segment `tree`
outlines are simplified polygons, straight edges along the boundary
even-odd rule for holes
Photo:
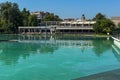
[[[105,17],[103,14],[99,13],[92,19],[95,20],[96,20],[96,22],[93,26],[94,31],[97,33],[110,33],[114,30],[114,26],[115,26],[113,22]]]
[[[44,17],[44,21],[54,21],[54,14],[49,14]]]
[[[24,7],[22,11],[21,12],[17,3],[12,3],[7,1],[8,2],[3,3],[0,3],[0,32],[5,33],[17,33],[18,31],[18,27],[21,26],[37,26],[40,21],[41,20],[38,20],[36,15],[31,15],[29,11],[30,10],[28,10],[25,8]],[[47,21],[58,21],[62,19],[58,18],[60,17],[51,13],[49,13],[45,16],[44,20]]]
[[[96,21],[96,22],[93,26],[94,31],[97,33],[103,32],[102,31],[102,29],[100,25],[101,23],[100,19],[99,21]]]
[[[103,32],[107,33],[111,33],[115,28],[115,26],[113,22],[111,20],[107,19],[105,21],[104,19],[104,23],[103,21],[101,26],[103,26]]]
[[[111,20],[107,19],[102,19],[104,20],[100,20],[96,21],[96,22],[93,26],[94,31],[97,33],[110,33],[114,30],[114,26],[115,26],[113,22]]]
[[[62,19],[58,17],[60,16],[56,15],[54,17],[55,22],[56,21],[62,21]]]
[[[22,26],[28,26],[28,19],[30,15],[30,14],[29,10],[25,10],[27,9],[25,8],[24,7],[21,13],[22,19]]]
[[[28,21],[28,25],[31,26],[37,26],[38,24],[37,16],[35,15],[29,15]]]
[[[18,26],[20,21],[19,17],[20,19],[20,11],[18,6],[17,3],[5,2],[7,3],[1,3],[0,6],[1,7],[0,11],[1,15],[0,13],[1,19],[0,18],[1,23],[1,27],[2,31],[6,32],[7,33],[12,33],[10,32],[14,33],[18,30]]]
[[[18,27],[21,23],[21,21],[20,16],[21,18],[19,7],[17,3],[13,3],[12,5],[12,9],[11,20],[12,31],[14,31],[14,33],[17,33],[18,29]]]
[[[46,15],[43,20],[46,21],[62,21],[62,19],[60,19],[58,15],[55,15],[51,13],[50,13]]]
[[[98,20],[101,20],[106,19],[105,15],[104,15],[100,13],[96,14],[96,16],[92,19],[96,21]]]
[[[120,29],[120,21],[118,24],[118,28]]]

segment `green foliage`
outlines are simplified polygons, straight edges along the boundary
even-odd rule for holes
[[[101,20],[106,19],[105,15],[104,15],[100,13],[96,14],[96,16],[92,19],[96,21],[98,20]]]
[[[63,20],[59,18],[59,16],[52,14],[48,13],[50,14],[48,14],[44,17],[43,21],[60,21]]]
[[[28,20],[28,25],[31,26],[37,26],[38,24],[37,16],[35,15],[29,15]]]
[[[120,21],[118,24],[118,28],[120,29]]]
[[[114,30],[114,26],[115,26],[113,22],[105,17],[105,16],[100,13],[98,13],[94,19],[95,21],[96,19],[96,22],[93,26],[94,31],[97,33],[110,33]]]
[[[114,30],[115,26],[113,22],[111,20],[107,19],[105,21],[104,19],[104,23],[103,21],[101,26],[103,26],[103,32],[108,33],[110,33]]]
[[[29,10],[28,10],[25,8],[24,7],[22,11],[20,11],[20,10],[17,3],[13,3],[6,1],[8,2],[2,3],[0,3],[0,32],[3,33],[15,33],[19,32],[16,30],[18,30],[18,26],[37,26],[38,24],[41,20],[39,20],[38,21],[37,16],[33,15],[30,14]],[[57,21],[62,20],[58,17],[60,16],[58,16],[50,13],[46,15],[44,19],[44,21]]]
[[[29,10],[25,10],[27,9],[25,8],[24,7],[21,13],[22,21],[22,26],[28,26],[28,21],[29,23],[28,17],[29,19],[30,14]]]
[[[1,7],[0,12],[1,13],[0,16],[1,16],[0,21],[1,27],[0,25],[0,30],[6,33],[15,33],[17,31],[18,27],[20,24],[20,19],[19,21],[20,15],[20,11],[17,4],[15,3],[7,2],[5,3],[1,3],[0,6]]]

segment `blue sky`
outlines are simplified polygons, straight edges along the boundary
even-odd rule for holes
[[[82,14],[86,14],[84,15],[88,18],[91,18],[95,16],[98,12],[100,12],[104,14],[108,17],[115,16],[120,16],[120,0],[0,0],[0,2],[11,1],[11,2],[15,2],[19,4],[20,9],[24,8],[24,7],[30,10],[31,11],[45,11],[52,12],[58,15],[62,18],[80,18]]]

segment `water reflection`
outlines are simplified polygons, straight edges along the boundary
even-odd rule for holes
[[[111,44],[113,43],[112,40],[108,40],[108,37],[107,39],[105,38],[95,38],[97,39],[93,40],[93,46],[94,46],[93,50],[94,52],[97,56],[101,56],[104,52],[110,49],[111,49]]]
[[[37,36],[29,35],[18,35],[16,36],[7,36],[14,40],[14,39],[19,41],[17,42],[1,42],[0,45],[0,59],[4,64],[9,65],[18,63],[18,60],[21,58],[25,59],[31,55],[32,54],[54,54],[54,52],[58,50],[58,49],[62,47],[62,48],[71,47],[71,48],[73,47],[80,48],[83,54],[86,49],[92,49],[95,54],[100,57],[104,52],[110,49],[111,49],[112,40],[106,40],[108,39],[104,37],[102,38],[98,37],[78,36],[67,36],[69,35],[65,36],[64,35],[54,36],[45,36],[47,35],[42,36],[36,35]]]
[[[114,39],[114,44],[112,46],[112,50],[115,56],[120,63],[120,42],[119,42],[115,40]]]
[[[41,54],[48,53],[53,53],[58,47],[53,45],[53,46],[45,44],[37,44],[33,43],[29,44],[30,43],[26,43],[22,44],[24,43],[11,42],[13,43],[9,42],[4,42],[0,43],[0,52],[1,50],[0,55],[0,60],[4,61],[4,63],[8,65],[11,64],[16,64],[19,58],[21,57],[25,59],[32,53],[32,54],[43,53]]]

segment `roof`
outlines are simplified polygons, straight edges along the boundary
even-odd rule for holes
[[[93,24],[97,22],[95,21],[65,21],[61,22],[61,24]]]

